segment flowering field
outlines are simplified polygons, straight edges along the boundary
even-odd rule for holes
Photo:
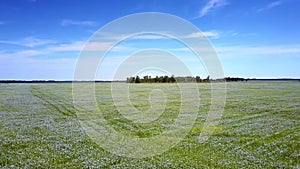
[[[210,105],[210,83],[204,83],[198,84],[201,100],[198,117],[195,124],[181,142],[162,154],[145,158],[132,158],[115,155],[105,150],[88,136],[78,120],[76,113],[77,109],[73,106],[72,83],[18,84],[0,84],[0,168],[300,168],[300,82],[233,82],[227,84],[226,104],[222,118],[211,137],[205,143],[200,143],[197,138],[204,129],[202,127]],[[163,114],[152,123],[137,124],[121,116],[114,104],[110,91],[110,83],[96,83],[96,97],[106,120],[118,132],[140,138],[152,137],[160,134],[169,128],[178,114],[177,110],[180,106],[180,100],[177,96],[179,90],[176,84],[130,84],[130,104],[142,112],[150,108],[149,95],[152,89],[161,89],[170,93],[166,95],[167,101]]]

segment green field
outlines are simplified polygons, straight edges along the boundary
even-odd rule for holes
[[[134,158],[118,156],[106,151],[89,137],[81,127],[76,115],[76,110],[72,103],[72,83],[57,83],[33,84],[29,83],[11,84],[0,83],[0,168],[300,168],[300,82],[233,82],[227,84],[226,104],[222,118],[213,135],[204,143],[199,143],[198,136],[203,131],[202,127],[210,105],[210,83],[198,83],[201,100],[198,117],[195,124],[185,138],[177,145],[160,155],[144,158]],[[109,124],[118,132],[138,138],[144,138],[156,136],[167,130],[177,116],[180,105],[180,101],[176,84],[130,84],[130,98],[132,105],[142,112],[151,107],[148,98],[152,89],[161,89],[167,92],[166,96],[168,100],[166,104],[165,111],[159,118],[152,123],[135,123],[121,116],[114,106],[110,91],[110,83],[96,83],[96,95],[99,106]]]

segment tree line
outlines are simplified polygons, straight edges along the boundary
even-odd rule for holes
[[[227,82],[233,82],[244,81],[248,81],[248,79],[241,78],[235,77],[226,77],[225,80]]]
[[[200,78],[200,76],[192,77],[193,76],[179,77],[174,77],[174,75],[173,75],[170,77],[166,75],[164,76],[158,76],[152,77],[147,75],[143,77],[144,78],[138,76],[128,77],[126,81],[128,82],[126,83],[175,83],[173,82],[182,83],[196,82],[198,83],[205,82],[209,82],[211,81],[210,76],[207,76],[207,78],[203,79]]]

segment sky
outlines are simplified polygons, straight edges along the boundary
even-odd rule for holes
[[[0,0],[0,79],[37,80],[72,80],[78,59],[86,42],[93,36],[95,32],[118,18],[133,14],[145,12],[157,12],[169,14],[179,17],[196,26],[209,41],[215,50],[220,61],[225,76],[251,78],[300,78],[300,0],[254,0],[250,1],[232,0],[117,0],[104,1],[92,0],[87,1],[73,0]],[[99,67],[98,73],[95,78],[101,80],[112,80],[118,67],[127,56],[134,55],[140,59],[142,55],[137,56],[141,49],[157,48],[168,51],[175,55],[190,69],[193,76],[199,75],[204,78],[209,74],[203,65],[193,60],[193,54],[176,41],[167,38],[157,37],[148,34],[143,36],[124,40],[115,47],[115,51],[109,52]],[[159,75],[159,71],[145,72],[153,76]],[[164,53],[159,53],[163,60]],[[101,43],[97,47],[102,48]],[[160,58],[155,56],[156,60]]]

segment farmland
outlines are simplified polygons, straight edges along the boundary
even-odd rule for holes
[[[197,138],[202,131],[202,127],[210,105],[210,83],[204,83],[198,84],[201,102],[197,119],[194,125],[187,135],[178,145],[161,154],[152,157],[142,158],[134,158],[119,156],[106,151],[89,137],[81,126],[76,114],[77,109],[73,106],[72,91],[72,83],[66,83],[22,84],[14,83],[10,84],[0,83],[0,168],[300,168],[300,82],[286,82],[237,82],[227,83],[226,105],[220,123],[215,127],[215,131],[206,142],[200,144]],[[130,84],[131,104],[142,112],[151,107],[148,98],[152,89],[159,89],[170,92],[170,96],[166,94],[167,100],[165,111],[159,118],[152,123],[137,124],[121,116],[114,106],[110,91],[110,83],[97,83],[95,88],[97,101],[105,118],[118,132],[140,138],[146,138],[161,134],[164,130],[168,130],[168,126],[173,123],[177,115],[176,111],[180,106],[180,98],[175,96],[178,91],[176,84]]]

